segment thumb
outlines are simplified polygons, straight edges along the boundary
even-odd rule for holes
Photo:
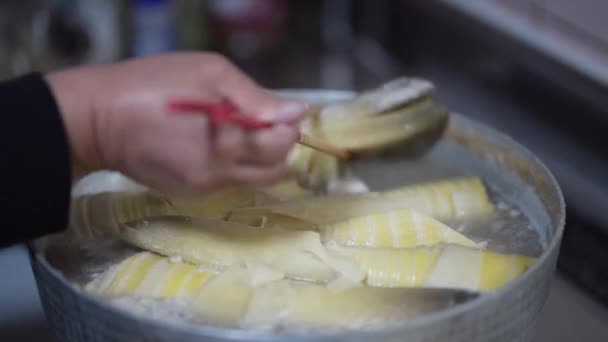
[[[229,76],[224,78],[219,88],[222,95],[230,100],[243,114],[253,115],[260,119],[276,123],[293,124],[299,121],[307,108],[305,103],[298,101],[282,99],[268,90],[260,86],[248,77],[237,70]]]

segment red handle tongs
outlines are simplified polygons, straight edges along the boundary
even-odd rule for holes
[[[225,124],[232,124],[241,128],[251,130],[270,128],[274,125],[271,122],[261,121],[245,115],[239,115],[236,107],[227,100],[223,100],[217,103],[209,103],[196,101],[181,100],[177,101],[170,101],[168,105],[170,111],[180,113],[206,114],[213,126],[219,126]]]
[[[274,125],[270,122],[257,120],[249,116],[239,115],[236,107],[226,100],[213,104],[197,101],[182,100],[178,101],[169,101],[168,108],[171,112],[180,113],[187,113],[207,115],[213,128],[225,124],[232,124],[243,129],[250,130],[256,130],[269,128]],[[350,152],[314,138],[301,132],[298,143],[337,157],[341,159],[350,159]]]

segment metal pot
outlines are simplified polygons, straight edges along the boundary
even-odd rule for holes
[[[164,322],[119,310],[83,292],[66,280],[61,266],[52,265],[39,248],[30,245],[31,262],[43,305],[50,324],[59,341],[286,341],[408,341],[412,342],[449,341],[453,342],[490,341],[532,341],[540,312],[545,302],[559,250],[565,219],[565,205],[559,186],[547,168],[531,153],[505,135],[457,114],[453,113],[446,137],[429,153],[428,158],[441,161],[472,175],[477,175],[489,180],[504,197],[515,202],[532,221],[545,241],[544,251],[538,262],[520,277],[499,290],[462,305],[405,322],[401,326],[373,331],[291,334],[287,332],[270,335],[266,333]],[[371,176],[380,187],[394,183],[396,176],[406,174],[410,164],[405,161],[385,168],[379,160],[371,167],[362,166],[361,171]],[[333,101],[353,96],[350,92],[289,90],[282,95],[316,102]],[[100,189],[106,187],[121,188],[110,176],[99,176],[92,185]]]

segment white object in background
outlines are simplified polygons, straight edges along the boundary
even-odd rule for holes
[[[120,19],[119,14],[119,1],[113,0],[90,0],[86,1],[77,1],[76,4],[79,12],[84,20],[85,27],[91,41],[91,47],[85,59],[85,63],[94,63],[92,64],[114,62],[120,58],[122,53],[122,36]]]

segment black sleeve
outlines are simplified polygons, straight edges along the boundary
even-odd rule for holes
[[[0,83],[0,243],[0,247],[20,242],[25,242],[33,238],[62,230],[67,227],[71,181],[71,169],[68,140],[57,104],[50,89],[42,75],[35,73],[12,80]]]

